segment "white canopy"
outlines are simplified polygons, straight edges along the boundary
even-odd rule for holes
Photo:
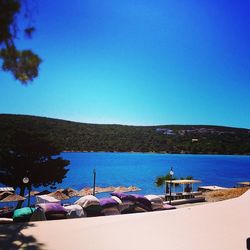
[[[184,179],[182,180],[171,180],[173,181],[168,180],[165,182],[169,183],[178,184],[184,184],[182,185],[189,184],[199,183],[202,181],[198,180],[192,180],[194,179],[188,180],[189,179]]]

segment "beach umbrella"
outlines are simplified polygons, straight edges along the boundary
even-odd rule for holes
[[[127,187],[123,186],[120,186],[116,187],[114,191],[117,192],[129,192],[130,191]]]
[[[84,188],[79,191],[78,190],[78,195],[76,196],[83,196],[90,195],[94,192],[93,191],[91,188],[87,187],[85,188]]]
[[[120,187],[116,187],[114,191],[117,192],[132,192],[142,190],[138,188],[139,187],[133,186],[126,187],[122,186],[118,186]]]
[[[14,193],[7,191],[3,191],[5,192],[1,192],[0,195],[0,200]]]
[[[26,198],[19,195],[15,194],[11,194],[9,195],[4,198],[0,200],[0,202],[14,202],[26,200],[24,199]]]
[[[113,192],[115,189],[115,187],[111,186],[110,186],[106,187],[96,187],[96,193]]]
[[[43,190],[43,191],[37,193],[34,195],[46,195],[51,193],[51,192],[47,190]]]
[[[87,188],[84,188],[79,191],[78,192],[77,196],[81,196],[92,195],[93,193],[93,188],[85,187]],[[95,187],[95,193],[111,192],[114,191],[114,187],[110,186],[111,187],[97,187],[99,186]]]
[[[56,199],[61,200],[66,200],[70,198],[70,197],[63,193],[63,189],[59,189],[61,190],[58,190],[47,195],[50,196]]]
[[[67,189],[63,189],[62,192],[66,195],[70,197],[78,196],[78,191],[74,189],[70,188],[65,188]]]
[[[131,191],[133,192],[136,191],[140,191],[141,189],[135,186],[129,186],[128,188],[128,192],[132,192]]]
[[[95,193],[113,192],[129,192],[138,191],[142,189],[137,188],[139,187],[133,186],[126,187],[124,186],[120,186],[116,187],[112,186],[107,186],[109,187],[96,187],[95,189]],[[85,187],[87,188],[84,188],[79,191],[77,196],[84,196],[88,195],[93,194],[93,188]]]

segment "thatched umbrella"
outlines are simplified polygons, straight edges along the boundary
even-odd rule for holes
[[[140,191],[141,189],[135,186],[129,186],[128,188],[128,192],[132,191],[132,192],[136,191]]]
[[[71,197],[78,196],[78,191],[71,188],[67,188],[62,190],[63,193],[71,198]]]
[[[120,186],[116,187],[114,191],[117,192],[128,192],[128,188],[127,188],[123,186]]]
[[[122,186],[118,186],[120,187],[116,187],[114,191],[117,192],[129,192],[138,191],[142,189],[137,188],[139,187],[133,186],[126,187]]]
[[[14,202],[26,200],[24,199],[26,198],[19,195],[15,194],[11,194],[9,195],[4,198],[0,200],[0,202]]]
[[[96,193],[111,192],[112,192],[116,189],[114,188],[116,187],[110,186],[106,187],[96,187]]]
[[[93,189],[88,187],[87,187],[85,188],[84,188],[79,191],[78,190],[78,195],[76,196],[84,196],[89,195],[93,193]]]
[[[99,186],[95,187],[95,193],[111,192],[113,192],[115,189],[116,188],[112,186],[106,187],[97,187]],[[87,187],[85,188],[84,188],[79,191],[78,192],[77,196],[81,196],[92,195],[93,193],[93,188]]]
[[[138,191],[142,189],[137,188],[139,187],[133,186],[126,187],[124,186],[120,186],[116,187],[112,186],[107,186],[109,187],[96,187],[95,189],[95,193],[112,192],[125,192]],[[93,188],[85,187],[87,188],[84,188],[79,191],[77,196],[84,196],[88,195],[93,194]]]
[[[51,192],[47,190],[43,190],[43,191],[37,193],[34,195],[47,195],[51,193]]]
[[[60,189],[56,191],[49,194],[47,195],[50,196],[56,198],[54,199],[62,200],[66,200],[70,198],[70,197],[63,193],[63,189]]]
[[[7,191],[3,191],[5,192],[1,192],[0,195],[0,200],[3,199],[8,196],[14,193]]]

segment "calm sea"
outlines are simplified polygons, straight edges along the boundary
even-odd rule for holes
[[[165,175],[169,172],[171,167],[173,167],[175,177],[177,178],[189,176],[202,181],[194,187],[195,189],[199,186],[206,185],[216,185],[226,187],[234,187],[240,181],[250,181],[250,156],[233,156],[211,155],[188,155],[158,154],[128,153],[62,153],[61,156],[65,159],[70,160],[69,170],[66,177],[61,184],[57,184],[57,188],[65,188],[70,187],[79,190],[85,187],[93,187],[93,170],[96,169],[96,185],[104,187],[107,186],[128,186],[133,185],[142,189],[137,193],[146,194],[163,194],[165,188],[161,187],[156,187],[155,180],[158,176]],[[50,188],[44,187],[34,189],[42,191]],[[99,197],[108,196],[104,193],[96,195]],[[31,204],[35,203],[35,198],[31,196]],[[74,197],[68,201],[73,202],[78,198]],[[4,206],[7,203],[1,203],[0,207]],[[16,205],[13,203],[8,203],[7,205]],[[24,204],[27,205],[27,199]]]
[[[71,187],[75,189],[80,189],[84,187],[93,185],[93,169],[96,169],[96,186],[127,186],[134,185],[142,189],[139,193],[146,194],[152,193],[157,194],[163,193],[163,188],[156,187],[155,182],[156,177],[167,174],[172,166],[173,168],[175,177],[179,178],[192,175],[194,178],[203,181],[198,185],[216,185],[226,187],[233,187],[240,181],[250,181],[250,156],[233,156],[211,155],[182,155],[160,154],[126,153],[62,153],[63,158],[70,160],[69,172],[63,182],[57,187]]]

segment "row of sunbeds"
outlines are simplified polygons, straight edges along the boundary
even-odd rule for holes
[[[116,192],[112,192],[110,197],[103,198],[99,199],[95,196],[91,195],[84,196],[79,199],[72,205],[64,206],[58,203],[42,203],[36,204],[36,206],[32,208],[28,207],[15,210],[13,216],[13,221],[19,222],[45,220],[60,219],[73,218],[86,217],[115,215],[133,213],[146,212],[164,210],[175,209],[175,207],[168,204],[164,204],[162,198],[156,195],[148,195],[144,196],[139,194],[128,194]]]

